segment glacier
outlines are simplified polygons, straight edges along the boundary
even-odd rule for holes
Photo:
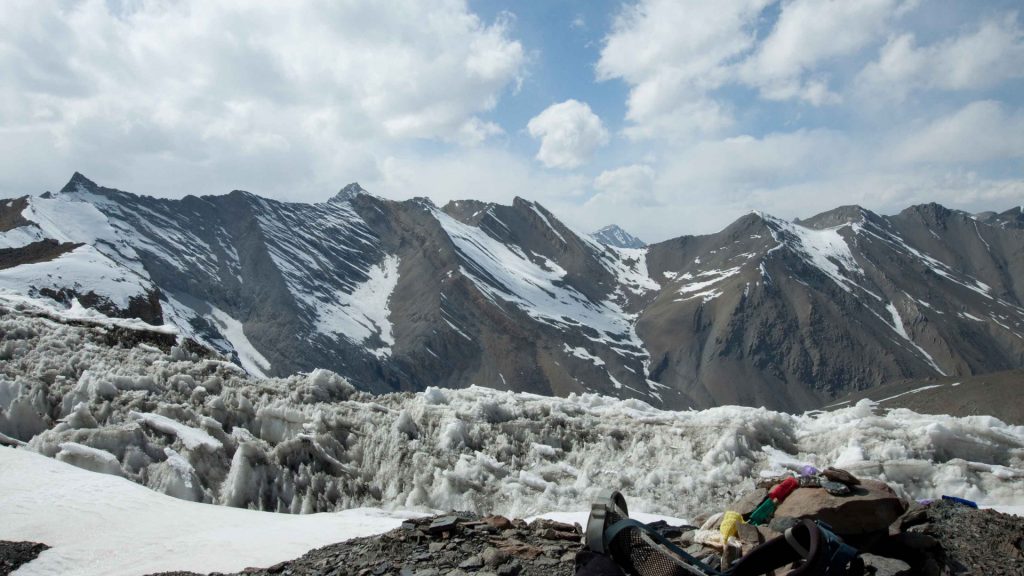
[[[831,411],[794,415],[757,408],[727,406],[700,411],[663,411],[638,400],[621,400],[590,393],[557,398],[477,387],[375,396],[359,391],[338,375],[324,369],[285,378],[254,379],[224,358],[157,339],[146,344],[143,331],[122,342],[125,328],[26,312],[10,302],[0,307],[0,432],[14,445],[87,468],[114,474],[160,492],[197,502],[276,512],[309,513],[371,507],[389,510],[465,510],[519,517],[583,509],[604,488],[624,490],[636,510],[682,517],[723,508],[758,478],[810,463],[820,468],[838,463],[858,475],[886,480],[909,499],[951,494],[991,505],[1024,505],[1024,429],[986,416],[957,417],[919,414],[866,401]]]

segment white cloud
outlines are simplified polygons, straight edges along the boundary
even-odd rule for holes
[[[824,174],[818,178],[754,191],[745,199],[749,206],[786,218],[799,217],[803,218],[847,204],[857,204],[881,214],[895,214],[912,205],[934,202],[953,208],[974,212],[985,210],[1004,210],[1020,204],[1024,198],[1024,182],[1019,179],[988,178],[973,172],[956,169],[944,170],[924,170],[902,169],[890,172],[866,170],[862,173],[839,176]]]
[[[857,78],[858,88],[866,98],[879,99],[887,103],[903,101],[912,91],[925,89],[958,90],[982,90],[996,86],[1008,80],[1024,77],[1024,33],[1017,21],[1017,14],[1011,13],[999,19],[985,20],[974,30],[925,46],[918,46],[914,34],[907,33],[892,37],[881,49],[877,60],[868,64]]]
[[[631,123],[625,134],[638,139],[663,138],[682,142],[722,135],[736,125],[735,112],[718,90],[743,85],[757,89],[761,98],[774,101],[797,100],[817,106],[842,103],[843,95],[832,86],[832,66],[838,61],[855,56],[886,38],[897,21],[917,4],[917,0],[861,0],[854,2],[827,0],[725,0],[717,2],[694,0],[642,0],[623,9],[607,38],[595,71],[599,80],[621,79],[630,86],[626,116]],[[777,6],[778,16],[767,35],[759,39],[758,30],[765,25],[769,6]]]
[[[800,99],[815,105],[839,102],[839,96],[829,90],[826,79],[807,76],[814,74],[824,62],[856,53],[877,39],[884,36],[891,20],[911,3],[899,0],[860,0],[853,2],[826,0],[795,0],[784,4],[775,27],[750,58],[741,67],[740,76],[744,82],[759,88],[763,97],[773,100]]]
[[[1016,158],[1024,158],[1024,112],[1009,110],[999,102],[987,100],[973,102],[952,114],[933,120],[898,144],[894,156],[897,161],[908,163],[973,163]]]
[[[609,140],[609,135],[600,118],[584,103],[572,99],[550,106],[528,122],[527,128],[531,137],[542,140],[536,158],[549,168],[575,168],[587,162],[596,149],[607,144]]]
[[[651,166],[643,164],[635,164],[604,171],[594,180],[594,187],[597,191],[596,195],[588,201],[592,203],[601,202],[609,202],[622,205],[647,205],[655,203],[652,189],[655,178],[655,172]]]
[[[756,20],[770,0],[723,0],[712,2],[697,0],[644,0],[623,10],[607,38],[596,68],[597,76],[600,80],[621,79],[631,87],[627,107],[627,117],[636,127],[630,134],[635,137],[675,137],[713,133],[732,123],[731,116],[721,105],[707,98],[707,92],[720,87],[733,75],[731,68],[734,61],[754,46]]]
[[[414,196],[430,197],[439,206],[451,200],[471,199],[509,204],[517,196],[540,202],[549,208],[563,208],[575,204],[586,191],[587,179],[577,175],[550,172],[539,168],[529,160],[503,149],[483,146],[477,148],[463,149],[429,157],[415,154],[388,157],[380,163],[381,179],[364,183],[369,191],[397,199],[404,199]],[[571,212],[563,209],[559,215]]]
[[[491,137],[504,134],[504,130],[498,125],[492,122],[485,122],[476,117],[472,117],[462,124],[458,129],[453,140],[465,146],[474,146],[479,145]]]
[[[9,0],[0,23],[0,66],[6,78],[0,87],[0,157],[22,157],[0,179],[0,189],[31,179],[29,171],[63,166],[80,169],[103,180],[132,185],[135,173],[170,174],[174,186],[191,186],[212,192],[221,179],[271,194],[310,185],[330,189],[394,147],[419,139],[478,143],[501,130],[479,116],[493,109],[504,91],[518,84],[526,59],[522,45],[510,37],[506,18],[488,25],[468,10],[464,0],[340,3],[327,0],[304,0],[286,3],[247,0],[160,2]],[[136,189],[171,195],[194,191],[169,189],[170,184],[145,178]],[[50,158],[21,151],[49,147]]]

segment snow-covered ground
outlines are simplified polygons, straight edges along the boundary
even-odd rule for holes
[[[378,508],[363,508],[307,515],[290,515],[200,504],[175,499],[114,476],[85,471],[26,450],[0,447],[0,507],[4,512],[4,522],[0,523],[0,540],[27,540],[47,543],[52,548],[16,572],[17,576],[51,575],[110,576],[185,570],[201,572],[238,571],[250,566],[264,567],[300,556],[310,550],[352,538],[371,536],[396,528],[404,519],[423,515],[422,511],[385,511]],[[546,513],[538,517],[586,525],[587,511]],[[677,525],[687,522],[683,519],[637,512],[631,516],[646,522],[662,519]]]
[[[209,571],[239,571],[250,566],[264,567],[297,557],[314,548],[351,538],[378,534],[399,526],[404,519],[414,515],[368,508],[309,515],[276,514],[194,503],[173,498],[111,475],[85,471],[26,450],[0,447],[0,510],[4,511],[0,528],[0,540],[26,540],[46,543],[52,548],[16,572],[17,576],[134,575],[176,570]]]

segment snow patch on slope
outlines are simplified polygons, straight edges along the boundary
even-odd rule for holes
[[[741,267],[735,267],[724,270],[712,270],[700,272],[695,276],[688,274],[679,277],[685,279],[703,279],[696,282],[684,284],[677,289],[677,293],[687,297],[674,300],[677,302],[687,301],[698,297],[703,297],[703,301],[706,302],[721,295],[723,291],[712,288],[708,288],[718,284],[728,278],[734,276],[740,272]]]
[[[537,321],[559,328],[586,326],[604,333],[595,340],[622,346],[622,338],[628,339],[631,346],[643,350],[642,346],[633,329],[634,315],[624,312],[619,305],[611,301],[593,302],[572,287],[563,284],[557,270],[550,270],[534,263],[515,246],[509,246],[493,238],[480,229],[462,223],[435,209],[435,215],[463,258],[461,270],[483,294],[496,304],[503,302],[511,303]]]
[[[230,344],[237,355],[242,368],[247,372],[256,376],[265,378],[267,373],[271,368],[271,364],[255,347],[246,337],[243,324],[215,306],[210,305],[211,311],[207,317],[217,328],[220,333]]]
[[[768,255],[784,246],[790,246],[808,263],[820,270],[846,292],[852,293],[856,288],[872,296],[878,301],[882,298],[853,281],[849,276],[856,274],[863,275],[863,271],[854,257],[846,240],[838,231],[844,228],[853,226],[856,231],[857,224],[844,224],[835,228],[821,229],[813,229],[762,214],[762,218],[769,224],[769,229],[773,237],[779,244],[767,252]]]
[[[614,246],[604,245],[599,253],[602,265],[615,276],[619,286],[616,296],[624,297],[623,289],[635,295],[641,295],[649,291],[655,291],[660,289],[661,285],[651,277],[646,263],[647,248],[622,248]],[[615,256],[609,258],[609,252]]]
[[[590,353],[584,347],[571,347],[567,344],[564,344],[564,351],[579,359],[590,361],[596,366],[600,367],[605,365],[605,362],[600,358]]]
[[[0,249],[20,248],[41,240],[45,239],[45,236],[37,226],[33,225],[28,225],[15,228],[5,232],[0,232]]]
[[[22,213],[23,217],[37,225],[45,236],[63,242],[87,243],[92,244],[102,240],[112,246],[124,247],[117,232],[111,225],[106,216],[92,203],[71,195],[61,194],[51,198],[29,197],[27,207]],[[130,251],[124,254],[130,257],[138,256]]]
[[[887,311],[890,313],[892,322],[891,326],[893,330],[918,351],[937,372],[944,376],[947,374],[935,361],[932,356],[912,339],[904,327],[902,318],[894,304],[890,302],[886,307]]]
[[[81,295],[92,292],[107,299],[118,308],[126,310],[132,297],[145,299],[153,287],[147,277],[138,274],[114,261],[91,245],[85,244],[50,261],[26,264],[3,270],[0,274],[0,290],[13,294],[32,296],[38,295],[42,289],[58,291],[64,288],[72,288]]]
[[[339,293],[335,301],[321,308],[316,323],[317,330],[323,333],[340,335],[354,343],[363,344],[373,335],[377,335],[384,345],[369,351],[379,358],[388,357],[395,342],[389,317],[390,313],[389,302],[399,278],[399,257],[389,254],[380,265],[370,268],[368,280],[354,287],[351,293]]]

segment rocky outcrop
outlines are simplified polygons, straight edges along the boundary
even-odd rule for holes
[[[0,541],[0,576],[7,576],[17,570],[19,567],[32,561],[42,552],[50,548],[49,546],[40,543],[26,542],[18,542]]]
[[[327,575],[396,574],[403,576],[467,576],[471,574],[499,576],[570,575],[574,574],[574,559],[581,546],[582,531],[580,526],[540,519],[527,524],[524,520],[457,513],[450,515],[408,521],[400,528],[377,537],[355,539],[314,550],[297,559],[266,568],[249,568],[239,574],[262,576],[289,574],[297,576]],[[188,576],[188,573],[173,573],[174,576]]]
[[[27,206],[27,197],[21,197],[19,198],[11,199],[0,201],[0,232],[7,232],[19,227],[32,224],[21,215]]]
[[[0,270],[27,264],[31,264],[50,261],[79,247],[82,243],[60,242],[53,239],[44,239],[24,246],[12,248],[0,248]]]

